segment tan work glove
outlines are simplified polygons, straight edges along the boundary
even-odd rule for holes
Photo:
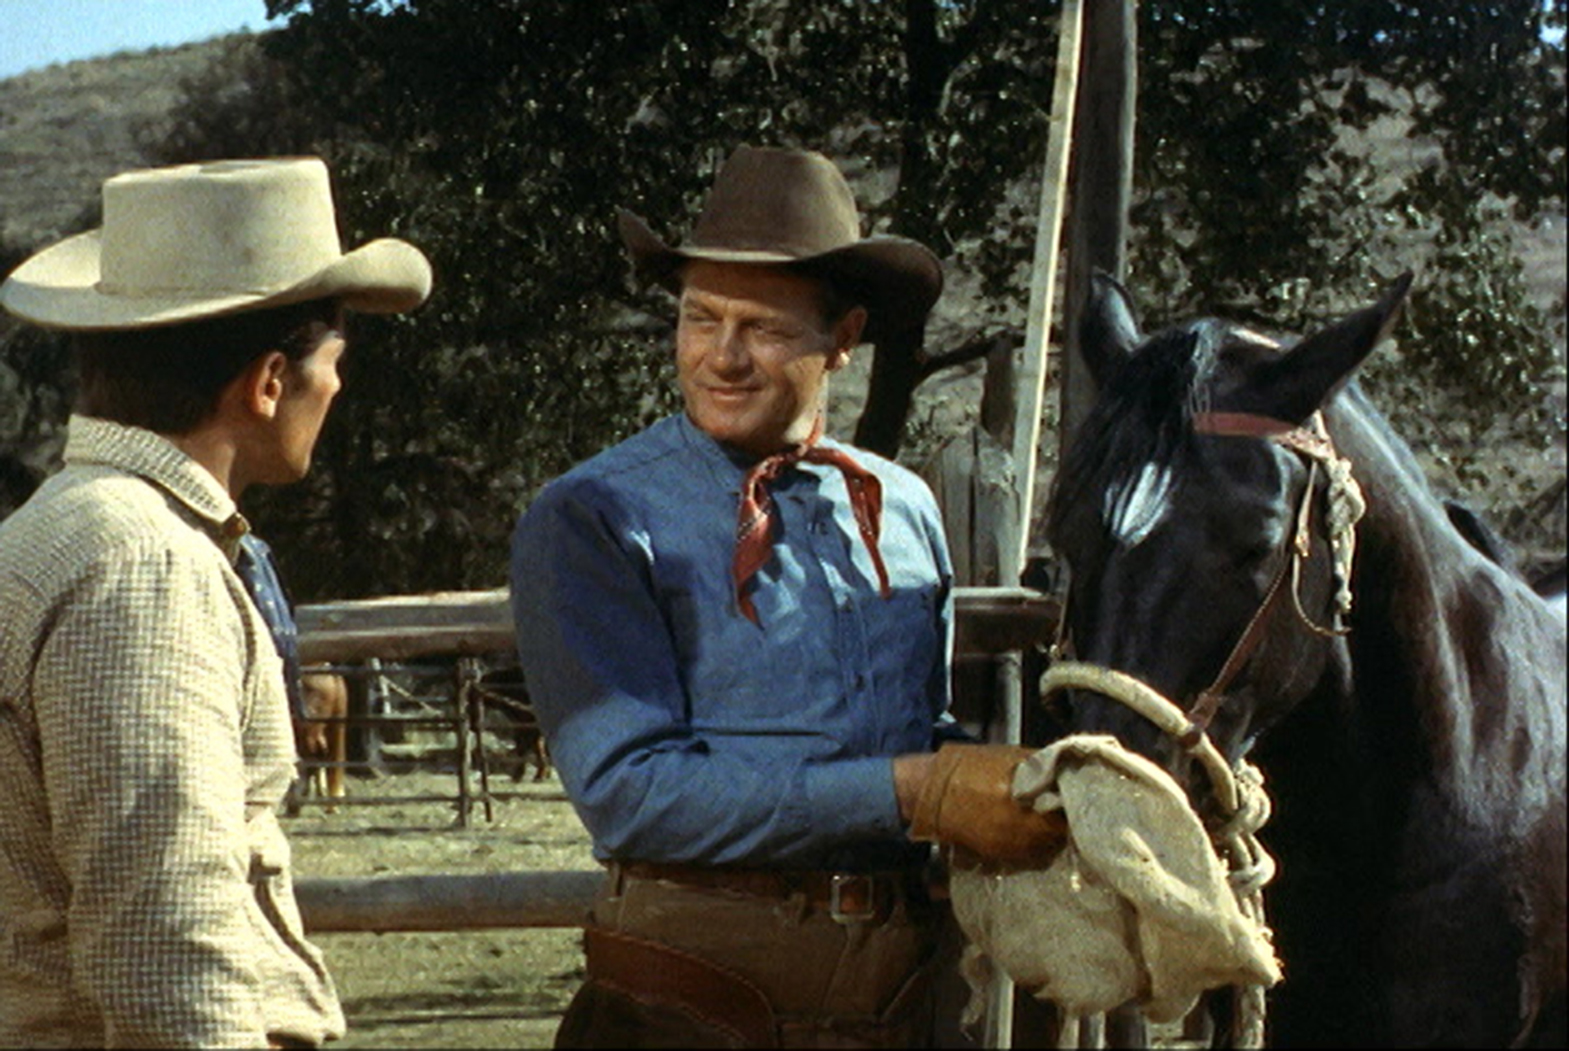
[[[1014,769],[1035,750],[1021,746],[994,744],[966,744],[950,742],[940,748],[913,810],[909,833],[912,838],[951,845],[979,856],[977,860],[1015,864],[1049,859],[1066,840],[1066,824],[1059,810],[1042,815],[1014,800],[1011,787]]]

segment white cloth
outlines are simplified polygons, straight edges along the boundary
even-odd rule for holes
[[[1014,774],[1014,797],[1040,812],[1062,810],[1070,827],[1067,845],[1045,868],[1006,873],[955,866],[949,877],[955,915],[970,942],[966,971],[974,984],[984,976],[988,961],[1006,972],[1019,986],[1073,1014],[1101,1013],[1133,1001],[1154,1022],[1172,1021],[1188,1013],[1204,990],[1232,984],[1275,985],[1281,975],[1267,929],[1243,913],[1228,883],[1226,871],[1180,787],[1165,771],[1106,736],[1078,735],[1058,741],[1025,760]]]

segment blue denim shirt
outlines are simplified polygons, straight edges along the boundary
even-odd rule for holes
[[[780,514],[772,560],[762,568],[753,594],[761,626],[739,613],[729,584],[739,490],[749,462],[677,414],[589,460],[545,487],[518,522],[512,546],[511,592],[522,668],[563,782],[602,859],[798,867],[872,868],[908,862],[925,854],[904,835],[895,797],[890,756],[930,750],[948,727],[952,573],[938,509],[927,485],[906,469],[860,449],[851,453],[883,483],[882,551],[892,586],[885,599],[852,515],[842,474],[834,467],[804,463],[783,473],[771,490]]]

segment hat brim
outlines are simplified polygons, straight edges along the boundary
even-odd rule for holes
[[[67,239],[40,252],[16,268],[0,288],[0,304],[15,315],[42,327],[75,331],[120,330],[156,327],[326,298],[340,298],[348,309],[366,313],[396,313],[414,309],[427,299],[433,282],[430,264],[419,248],[397,238],[376,239],[342,256],[320,270],[279,288],[226,292],[170,293],[154,295],[107,293],[100,288],[100,231],[94,230]]]
[[[875,344],[892,333],[921,326],[943,290],[943,273],[937,257],[921,243],[897,236],[874,236],[826,253],[802,256],[778,252],[669,245],[655,234],[643,219],[623,208],[618,213],[618,230],[639,277],[680,294],[682,266],[693,260],[787,267],[826,279],[866,307],[869,319],[862,338]]]

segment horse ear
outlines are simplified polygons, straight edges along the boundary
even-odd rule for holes
[[[1097,388],[1104,389],[1111,377],[1132,357],[1142,341],[1135,318],[1131,296],[1123,285],[1107,273],[1096,269],[1091,276],[1086,308],[1080,323],[1080,351]]]
[[[1352,313],[1325,328],[1300,340],[1289,352],[1258,367],[1234,409],[1238,411],[1256,412],[1294,423],[1303,422],[1332,397],[1373,350],[1388,337],[1398,321],[1414,277],[1409,270],[1400,276],[1374,305]]]

